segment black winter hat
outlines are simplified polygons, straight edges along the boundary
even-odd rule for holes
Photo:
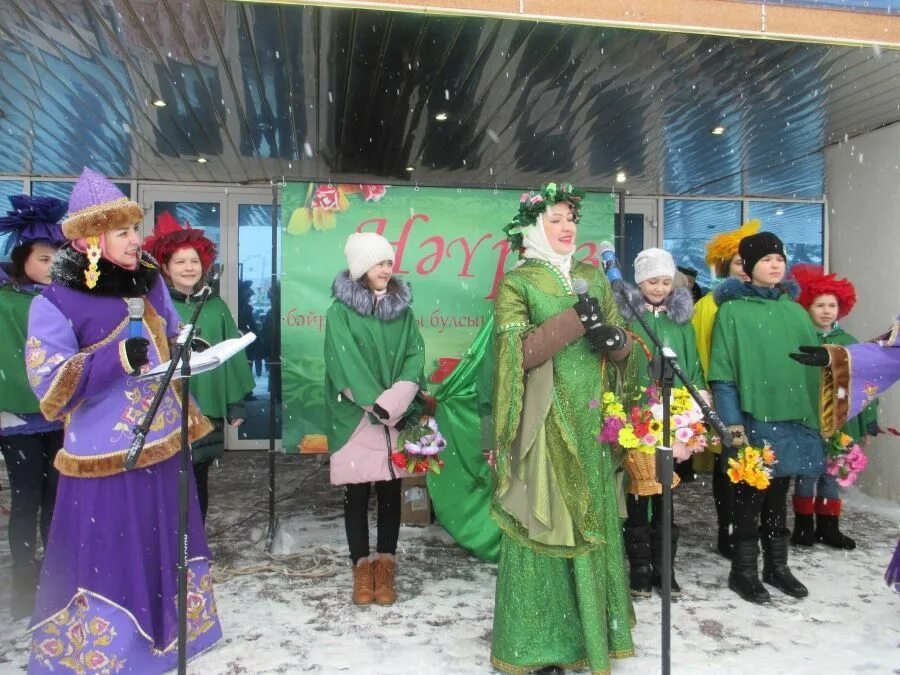
[[[764,231],[744,238],[739,243],[738,252],[741,258],[744,271],[748,276],[752,276],[752,271],[757,262],[764,257],[771,254],[781,255],[786,261],[787,257],[785,253],[783,242],[772,232]]]

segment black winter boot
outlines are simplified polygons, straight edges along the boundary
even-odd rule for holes
[[[624,528],[624,539],[630,567],[630,589],[632,597],[648,597],[652,596],[651,539],[651,528],[648,524],[643,526]]]
[[[814,520],[813,515],[799,513],[795,513],[794,520],[794,529],[790,541],[791,544],[807,547],[811,547],[815,544],[814,529]]]
[[[652,582],[655,589],[661,593],[662,587],[662,529],[660,525],[653,529],[652,550]],[[672,528],[672,536],[671,557],[672,561],[671,578],[671,598],[678,598],[681,594],[681,590],[675,578],[675,559],[679,534],[679,529],[677,525],[673,523]]]
[[[17,620],[30,616],[33,609],[39,574],[39,566],[35,563],[12,565],[12,583],[10,587],[11,600],[10,615],[12,619]]]
[[[856,548],[855,541],[841,532],[839,528],[839,516],[816,514],[815,540],[837,549],[846,550],[852,550]]]
[[[760,581],[758,575],[758,541],[754,539],[735,539],[733,543],[731,565],[731,570],[728,581],[729,588],[734,591],[744,600],[759,604],[769,602],[770,595]]]
[[[731,532],[731,523],[720,523],[718,527],[717,545],[716,548],[721,555],[727,559],[732,559],[732,550],[733,536]]]
[[[762,540],[764,565],[762,578],[764,582],[793,597],[802,598],[808,596],[808,589],[794,577],[787,563],[788,557],[788,541],[787,530],[772,532],[764,532]]]

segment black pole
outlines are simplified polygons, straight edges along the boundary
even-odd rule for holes
[[[672,571],[671,538],[672,502],[671,485],[674,470],[672,449],[670,445],[670,395],[675,376],[679,379],[699,406],[705,418],[714,428],[724,447],[730,445],[731,436],[726,427],[678,365],[676,354],[664,345],[643,317],[643,308],[634,306],[630,301],[624,287],[620,287],[619,294],[638,321],[653,344],[658,358],[658,371],[654,373],[655,379],[660,379],[663,410],[663,444],[657,448],[656,461],[656,476],[661,485],[662,516],[663,521],[661,587],[662,610],[661,623],[661,675],[670,675],[671,601],[671,581]]]
[[[186,675],[187,645],[187,599],[188,527],[189,487],[191,464],[189,437],[189,416],[191,367],[190,362],[190,342],[193,329],[192,325],[181,355],[181,377],[182,381],[181,400],[182,413],[181,426],[181,460],[179,476],[179,530],[178,537],[180,557],[178,567],[178,675]],[[200,303],[205,302],[205,297],[202,297]],[[199,305],[195,313],[199,314]]]
[[[270,351],[268,368],[269,376],[269,439],[268,462],[268,519],[267,550],[271,551],[274,541],[277,523],[275,504],[276,482],[276,427],[277,423],[276,406],[280,405],[281,395],[280,389],[281,375],[280,340],[281,311],[280,306],[280,288],[278,270],[279,254],[278,250],[279,208],[279,188],[285,184],[282,177],[282,181],[271,181],[272,192],[271,247],[272,251],[270,293]]]
[[[618,210],[616,214],[614,233],[614,246],[617,251],[624,251],[626,233],[625,230],[626,226],[625,217],[625,191],[618,191],[614,193],[618,196]]]
[[[178,617],[178,675],[186,675],[187,647],[187,592],[189,485],[192,471],[189,438],[190,367],[191,346],[198,318],[212,290],[212,285],[218,280],[218,269],[213,265],[202,290],[189,323],[185,325],[176,340],[171,360],[147,413],[134,432],[134,439],[124,461],[124,470],[131,470],[136,466],[144,446],[145,440],[163,398],[167,393],[177,367],[181,365],[182,388],[180,401],[182,409],[181,428],[181,456],[178,491],[178,533],[179,559],[177,567],[178,587],[177,603]]]

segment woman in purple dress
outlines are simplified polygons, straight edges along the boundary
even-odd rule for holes
[[[32,637],[29,672],[98,671],[117,673],[159,673],[174,667],[177,657],[178,486],[181,407],[175,386],[168,391],[151,426],[136,471],[123,471],[124,457],[131,444],[135,427],[142,421],[159,386],[159,380],[138,378],[139,372],[169,359],[169,343],[178,334],[179,320],[154,260],[142,252],[138,228],[143,211],[100,174],[85,168],[74,189],[62,233],[73,243],[59,251],[52,266],[52,283],[31,305],[26,353],[27,376],[47,419],[65,419],[65,441],[54,462],[60,474],[56,506],[30,628]],[[212,587],[208,550],[194,486],[191,480],[188,559],[188,656],[206,649],[222,637]],[[130,337],[128,298],[145,300],[139,336]],[[209,424],[192,403],[188,412],[192,441],[209,432]]]

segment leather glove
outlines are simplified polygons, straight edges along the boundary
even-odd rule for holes
[[[129,364],[132,368],[132,375],[140,371],[141,367],[149,363],[148,351],[149,349],[149,342],[146,338],[140,337],[126,339],[124,344],[126,358]]]
[[[210,348],[211,345],[206,341],[200,338],[195,336],[191,341],[191,350],[194,352],[202,352]]]
[[[801,345],[799,348],[800,353],[790,353],[789,357],[803,365],[815,367],[824,367],[829,365],[830,361],[830,356],[828,352],[825,348],[818,346],[813,346]]]
[[[732,436],[732,440],[731,447],[741,448],[747,445],[749,442],[745,434],[745,430],[743,425],[728,425],[727,427]]]
[[[591,350],[595,352],[602,352],[615,351],[624,347],[627,341],[627,334],[622,328],[610,325],[597,324],[587,329],[586,336],[589,342]]]

